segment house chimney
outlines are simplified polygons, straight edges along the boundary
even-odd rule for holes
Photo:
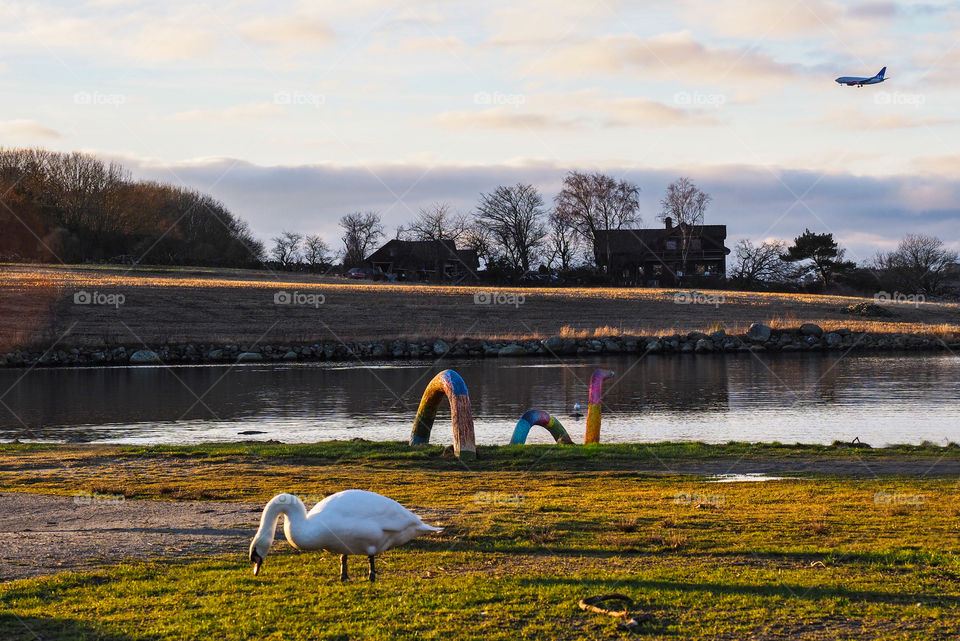
[[[664,220],[666,230],[667,229],[672,229],[673,225],[673,222],[671,217],[667,216]]]

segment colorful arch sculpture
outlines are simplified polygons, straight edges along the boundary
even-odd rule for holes
[[[610,370],[597,369],[593,374],[590,381],[589,392],[589,399],[586,423],[586,429],[584,443],[598,443],[599,439],[601,420],[601,410],[602,390],[603,382],[608,378],[614,376],[614,372]]]
[[[437,374],[426,387],[417,412],[410,440],[410,445],[419,445],[428,443],[440,401],[445,396],[450,403],[454,453],[460,459],[476,459],[476,447],[471,405],[467,388],[461,376],[453,370],[448,369]]]
[[[533,425],[543,426],[554,438],[558,444],[572,444],[572,441],[560,421],[553,417],[547,412],[540,410],[531,409],[524,413],[519,420],[516,426],[511,439],[510,444],[525,444],[530,430]]]

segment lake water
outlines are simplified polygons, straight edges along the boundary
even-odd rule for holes
[[[856,438],[876,446],[895,443],[960,442],[960,359],[948,354],[841,355],[832,353],[765,355],[609,357],[560,363],[533,359],[425,362],[341,363],[262,365],[0,370],[0,440],[93,441],[124,443],[181,443],[274,439],[284,442],[309,442],[336,439],[407,440],[423,388],[437,370],[449,367],[458,371],[467,382],[474,411],[477,439],[480,444],[508,443],[517,419],[527,409],[543,409],[559,417],[575,442],[582,442],[585,420],[569,416],[576,401],[586,408],[588,378],[597,366],[617,371],[605,386],[601,442],[641,442],[676,440],[828,443]],[[433,430],[434,443],[451,443],[449,416],[445,401]],[[532,428],[529,442],[551,442],[544,429]]]

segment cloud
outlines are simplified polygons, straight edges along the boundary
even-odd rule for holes
[[[913,161],[913,165],[918,171],[932,173],[945,176],[955,177],[960,174],[960,154],[953,154],[951,155],[942,155],[919,158]]]
[[[305,48],[320,48],[328,45],[335,40],[334,31],[326,21],[317,17],[300,15],[292,15],[280,17],[261,17],[245,22],[239,26],[238,31],[244,39],[255,44],[266,45],[280,45],[288,47]]]
[[[846,42],[851,34],[859,36],[875,32],[879,25],[887,23],[907,12],[916,12],[917,8],[909,8],[894,2],[871,2],[843,3],[826,0],[804,0],[796,2],[755,2],[751,0],[717,0],[710,2],[686,1],[682,13],[689,23],[699,24],[715,33],[727,36],[747,39],[752,42],[790,38],[830,35],[831,39],[843,38]],[[849,44],[844,42],[844,49]]]
[[[398,48],[400,51],[409,52],[428,51],[453,52],[464,50],[466,47],[462,40],[453,36],[447,37],[431,37],[413,38],[407,39],[401,42]]]
[[[683,12],[687,19],[696,23],[706,25],[715,32],[752,41],[803,34],[824,29],[838,20],[845,12],[841,5],[823,0],[804,0],[800,2],[756,2],[752,0],[717,0],[709,2],[686,2]]]
[[[517,108],[504,106],[492,108],[480,111],[451,111],[440,114],[433,119],[436,124],[451,129],[481,129],[524,130],[554,128],[577,128],[581,126],[576,120],[561,118],[553,115],[521,111]]]
[[[530,66],[529,73],[565,77],[597,74],[622,75],[631,73],[637,76],[681,81],[685,86],[693,83],[722,84],[735,80],[785,81],[802,75],[803,70],[798,67],[781,63],[764,53],[751,48],[726,48],[706,46],[694,39],[690,32],[682,31],[644,39],[633,35],[602,36],[583,40],[569,46],[560,46]]]
[[[211,30],[200,27],[187,20],[173,20],[158,24],[149,24],[136,34],[126,40],[125,51],[135,57],[156,61],[165,61],[188,60],[208,53],[214,50],[219,40],[218,34]]]
[[[598,3],[568,2],[557,2],[553,0],[513,0],[508,7],[490,12],[485,19],[491,34],[485,44],[492,46],[527,47],[551,47],[569,38],[578,36],[614,17],[621,3],[614,1],[606,1]]]
[[[958,119],[931,116],[925,117],[910,117],[901,112],[874,114],[868,114],[856,109],[840,109],[829,112],[826,117],[814,122],[830,125],[838,128],[862,131],[897,129],[903,129],[955,124],[960,122]]]
[[[702,109],[682,109],[644,98],[625,98],[610,101],[607,106],[608,112],[604,124],[611,127],[630,126],[649,127],[703,124],[712,125],[720,124],[720,120],[714,115]]]
[[[51,128],[42,125],[33,120],[19,119],[14,120],[0,121],[0,134],[10,136],[37,138],[58,139],[63,137],[61,133]]]
[[[270,118],[281,115],[283,110],[280,104],[263,102],[240,105],[217,110],[190,110],[176,113],[168,117],[168,120],[179,121],[237,122]]]

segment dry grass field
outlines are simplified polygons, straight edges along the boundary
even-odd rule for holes
[[[677,303],[675,290],[639,288],[533,288],[420,285],[351,282],[341,278],[255,271],[176,268],[68,267],[0,264],[0,351],[32,346],[130,345],[193,342],[237,343],[241,344],[433,337],[497,338],[634,334],[651,335],[724,327],[729,332],[743,332],[753,321],[795,327],[803,322],[816,322],[827,328],[847,327],[855,331],[923,333],[941,335],[960,333],[960,305],[953,303],[891,304],[889,317],[867,318],[849,315],[843,308],[870,298],[703,290],[694,302]],[[85,294],[93,301],[86,304],[74,301]],[[284,294],[295,300],[282,304]]]

